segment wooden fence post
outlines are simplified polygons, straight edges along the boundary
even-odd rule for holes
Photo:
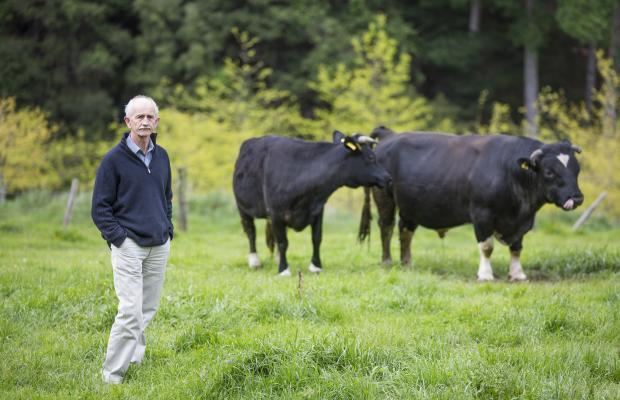
[[[607,195],[607,191],[602,191],[596,199],[583,213],[575,223],[572,228],[573,232],[574,231],[578,230],[587,220],[594,211],[597,208]]]
[[[182,232],[187,230],[187,212],[186,189],[186,168],[182,167],[178,169],[179,182],[178,187],[179,220],[179,228]]]
[[[63,227],[67,227],[71,221],[75,200],[77,196],[78,190],[79,182],[77,178],[72,179],[71,187],[64,217],[63,223]]]

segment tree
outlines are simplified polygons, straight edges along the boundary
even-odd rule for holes
[[[580,177],[580,184],[587,200],[592,201],[603,191],[608,191],[609,199],[604,204],[602,208],[615,217],[620,217],[620,159],[618,155],[620,151],[620,141],[618,135],[618,131],[609,126],[612,121],[608,118],[609,106],[607,99],[610,92],[617,94],[620,89],[620,81],[610,58],[603,57],[603,51],[598,51],[597,56],[598,71],[602,79],[602,87],[594,91],[592,109],[589,113],[583,102],[577,103],[572,103],[566,100],[562,93],[545,88],[538,100],[541,113],[541,138],[547,140],[569,139],[584,149],[580,159],[582,170]]]
[[[381,15],[368,25],[368,30],[359,37],[353,39],[352,44],[355,54],[351,68],[341,62],[333,68],[321,65],[316,80],[310,85],[318,94],[327,107],[316,110],[316,114],[321,123],[325,138],[334,128],[348,133],[357,132],[368,132],[378,125],[385,125],[397,130],[425,129],[430,127],[432,117],[429,103],[421,96],[417,95],[410,85],[409,70],[412,57],[405,53],[399,53],[397,42],[386,33],[386,16]]]
[[[578,40],[585,50],[586,58],[586,64],[585,91],[584,98],[588,111],[592,112],[593,105],[592,102],[596,84],[596,48],[602,46],[606,41],[609,35],[610,30],[610,26],[609,22],[612,17],[615,0],[559,0],[555,17],[560,28],[569,35]]]
[[[126,94],[127,85],[124,79],[124,67],[134,52],[128,27],[131,5],[121,0],[98,2],[83,0],[5,0],[0,7],[0,63],[0,97],[15,97],[17,104],[42,108],[48,112],[51,119],[65,128],[63,133],[71,133],[79,127],[83,127],[94,134],[104,130],[115,115],[115,107]]]
[[[235,28],[232,33],[237,40],[238,53],[235,58],[227,58],[222,69],[216,77],[202,77],[191,90],[180,85],[176,86],[173,92],[160,96],[168,98],[169,108],[163,109],[160,130],[165,133],[166,146],[176,167],[184,166],[187,170],[189,179],[196,189],[205,190],[216,188],[223,189],[229,187],[236,155],[241,144],[247,138],[269,134],[311,137],[311,121],[302,119],[294,96],[288,92],[269,87],[268,82],[272,72],[258,57],[256,48],[260,41]]]
[[[475,33],[479,32],[480,26],[481,14],[482,4],[482,0],[471,0],[470,8],[469,29],[470,33]]]
[[[7,194],[43,186],[54,180],[54,176],[50,170],[50,165],[46,155],[47,142],[54,131],[54,127],[49,126],[46,116],[40,109],[16,109],[15,98],[0,99],[0,203],[4,201]]]

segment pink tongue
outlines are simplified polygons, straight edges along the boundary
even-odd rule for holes
[[[564,203],[563,208],[567,210],[571,210],[573,208],[574,204],[574,203],[573,199],[569,199]]]

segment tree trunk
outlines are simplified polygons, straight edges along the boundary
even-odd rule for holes
[[[586,75],[585,96],[585,102],[588,113],[592,116],[592,105],[593,99],[592,97],[595,89],[596,83],[597,64],[596,61],[596,48],[593,43],[588,46],[587,55]]]
[[[610,137],[615,135],[615,129],[617,117],[616,112],[617,97],[616,96],[616,87],[611,87],[606,81],[605,86],[605,108],[604,135]],[[610,39],[609,56],[613,63],[614,69],[618,75],[620,72],[620,52],[618,48],[620,43],[620,4],[617,3],[614,10],[612,22],[612,26]]]
[[[611,26],[612,27],[611,32],[610,38],[609,57],[613,61],[616,72],[620,72],[620,52],[618,48],[620,44],[620,4],[617,3],[614,9],[614,12],[612,17]]]
[[[469,29],[469,33],[475,33],[479,32],[480,26],[481,9],[482,5],[482,0],[471,0],[470,5]]]
[[[525,43],[524,56],[524,100],[526,112],[526,135],[533,137],[538,137],[537,116],[537,109],[536,102],[538,94],[538,56],[537,49],[532,47],[530,43]],[[526,0],[526,13],[528,22],[531,22],[533,16],[534,0]]]
[[[538,137],[537,116],[537,108],[536,104],[538,93],[538,54],[536,50],[532,48],[526,47],[524,53],[524,95],[526,114],[526,134],[531,137]]]

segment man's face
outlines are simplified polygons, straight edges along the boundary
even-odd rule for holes
[[[133,135],[140,137],[149,137],[154,131],[155,133],[158,124],[159,118],[156,114],[155,108],[151,102],[145,99],[137,99],[134,104],[132,115],[124,118],[127,126]]]

